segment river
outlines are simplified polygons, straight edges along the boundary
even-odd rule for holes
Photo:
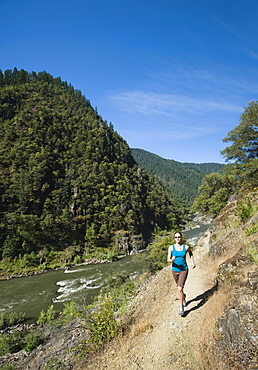
[[[111,276],[115,275],[119,272],[125,272],[132,278],[137,276],[143,272],[144,267],[137,255],[131,255],[114,262],[92,265],[81,266],[65,270],[56,270],[28,277],[16,278],[5,281],[0,281],[1,300],[0,307],[0,311],[4,311],[9,312],[13,311],[18,312],[25,312],[29,322],[34,322],[39,315],[41,310],[46,310],[52,303],[57,311],[63,309],[63,302],[68,301],[74,298],[79,299],[87,304],[91,303],[95,297],[99,294],[100,289],[105,285],[105,281]],[[199,224],[197,228],[184,232],[186,239],[191,245],[195,245],[208,227],[208,225],[203,224]]]

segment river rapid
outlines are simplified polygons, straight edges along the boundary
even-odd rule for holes
[[[114,262],[91,265],[80,266],[64,270],[57,270],[27,277],[16,278],[4,281],[0,281],[0,289],[1,295],[0,312],[3,311],[9,312],[13,311],[18,312],[25,312],[28,318],[27,323],[34,322],[38,317],[41,310],[46,311],[49,306],[53,304],[56,310],[61,310],[63,307],[63,303],[72,299],[76,299],[86,304],[90,304],[99,293],[101,288],[104,286],[108,278],[115,275],[120,272],[126,272],[132,278],[136,277],[143,272],[144,267],[140,259],[135,255],[131,255]],[[199,224],[194,228],[183,233],[190,245],[194,246],[207,229],[209,224]]]

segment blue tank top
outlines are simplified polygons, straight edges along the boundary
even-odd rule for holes
[[[174,256],[176,257],[172,264],[172,270],[178,272],[184,271],[184,270],[188,269],[188,266],[186,260],[186,255],[187,253],[186,246],[184,243],[182,246],[182,251],[177,251],[173,244],[171,247],[171,257]]]

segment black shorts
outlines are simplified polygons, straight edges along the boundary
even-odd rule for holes
[[[178,286],[183,288],[188,275],[188,271],[190,270],[187,269],[185,270],[184,270],[180,272],[179,272],[172,270],[172,274],[177,285]]]

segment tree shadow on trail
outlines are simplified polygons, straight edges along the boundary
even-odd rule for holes
[[[185,310],[184,313],[183,317],[186,317],[189,313],[198,309],[205,304],[208,300],[218,289],[218,280],[215,285],[211,288],[203,293],[192,299],[188,301],[187,300],[186,306],[190,305],[192,302],[196,302],[200,301],[197,305],[193,307],[188,310]]]

